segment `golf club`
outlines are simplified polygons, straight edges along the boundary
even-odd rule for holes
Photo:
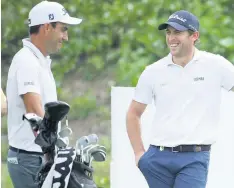
[[[106,154],[106,148],[104,146],[96,145],[92,145],[90,146],[89,146],[85,148],[84,149],[85,155],[84,153],[85,157],[85,162],[88,164],[90,164],[90,160],[91,160],[92,153],[94,154],[95,152],[95,156],[92,156],[96,158],[93,160],[97,161],[104,160],[102,159],[104,154],[105,156]]]
[[[86,159],[84,159],[84,155],[83,155],[85,147],[87,149],[86,147],[90,145],[95,144],[98,142],[98,138],[96,134],[91,134],[87,136],[84,136],[78,139],[76,143],[76,147],[77,155],[80,155],[81,162],[82,162]]]
[[[106,157],[106,153],[100,150],[96,151],[95,151],[90,154],[91,157],[90,158],[89,164],[88,162],[89,167],[91,167],[92,163],[93,160],[98,162],[102,162],[105,161]]]

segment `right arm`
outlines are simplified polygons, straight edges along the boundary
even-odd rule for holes
[[[138,165],[138,162],[141,157],[144,153],[145,151],[141,137],[141,132],[140,128],[141,117],[147,106],[147,104],[151,104],[152,102],[153,95],[151,80],[151,72],[149,72],[146,68],[141,75],[138,81],[137,85],[135,89],[135,93],[133,99],[133,100],[130,105],[127,113],[126,122],[128,136],[133,149],[134,150],[135,158],[136,165]]]
[[[137,165],[140,158],[144,153],[145,151],[141,137],[141,131],[140,126],[141,116],[145,110],[145,109],[147,105],[142,103],[137,102],[133,100],[131,103],[127,113],[127,120],[126,118],[127,130],[128,136],[130,140],[130,142],[134,151],[136,163]]]
[[[33,113],[42,118],[44,117],[44,110],[42,105],[41,92],[40,71],[37,65],[36,66],[36,62],[32,62],[32,64],[24,64],[18,68],[16,73],[17,83],[18,94],[21,98],[23,102],[25,108],[25,112],[23,113]],[[37,136],[36,132],[31,132],[36,136]]]
[[[18,69],[16,74],[17,76],[18,95],[21,96],[24,104],[26,113],[33,113],[43,118],[44,116],[44,110],[42,105],[41,92],[41,88],[39,72],[38,67],[32,64],[32,65],[23,66]]]
[[[21,67],[17,72],[17,77],[18,93],[22,98],[25,107],[26,113],[33,113],[43,118],[45,113],[42,104],[41,94],[40,87],[40,79],[38,69],[33,66],[24,66],[26,67]],[[48,160],[47,154],[44,154],[45,160]],[[37,137],[37,133],[32,130],[35,137],[36,135]]]
[[[43,118],[44,116],[44,112],[45,114],[43,107],[42,108],[42,103],[40,94],[31,92],[29,92],[23,95],[22,96],[26,110],[27,113],[33,113]],[[48,156],[49,155],[45,153],[44,156],[45,161],[48,161],[49,160]],[[32,130],[34,134],[35,138],[37,136],[37,132],[35,132]]]
[[[41,98],[40,94],[31,92],[29,92],[27,93],[22,95],[22,96],[26,110],[27,113],[34,113],[39,116],[43,118],[44,116],[44,111],[42,105]]]

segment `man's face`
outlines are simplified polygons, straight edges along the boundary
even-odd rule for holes
[[[46,47],[48,54],[50,54],[58,52],[61,48],[64,41],[68,41],[68,31],[67,33],[68,28],[66,24],[61,23],[57,22],[55,29],[51,24],[48,25],[49,29],[46,42]]]
[[[172,56],[177,57],[183,57],[190,54],[194,45],[194,43],[198,38],[199,36],[198,32],[191,34],[187,31],[179,31],[174,28],[170,26],[168,26],[166,30],[166,41],[172,55]]]

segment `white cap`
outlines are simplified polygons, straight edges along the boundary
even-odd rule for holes
[[[58,22],[65,23],[70,25],[74,25],[79,24],[82,22],[82,19],[71,17],[69,15],[65,8],[60,4],[56,2],[53,2],[43,1],[38,4],[34,6],[31,10],[29,14],[28,23],[29,27],[37,25],[39,25],[54,22]]]

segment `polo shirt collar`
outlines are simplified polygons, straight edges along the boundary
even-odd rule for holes
[[[51,63],[51,59],[50,56],[46,56],[46,58],[37,47],[31,42],[30,38],[26,38],[22,40],[23,44],[23,46],[29,48],[38,59],[43,60],[39,62],[43,63],[42,64],[50,67]]]
[[[196,48],[195,47],[195,52],[192,60],[191,61],[191,62],[195,62],[198,61],[201,55],[201,52]],[[173,61],[172,60],[172,56],[170,52],[167,57],[168,59],[168,63],[167,64],[168,66],[173,65],[175,65]]]

